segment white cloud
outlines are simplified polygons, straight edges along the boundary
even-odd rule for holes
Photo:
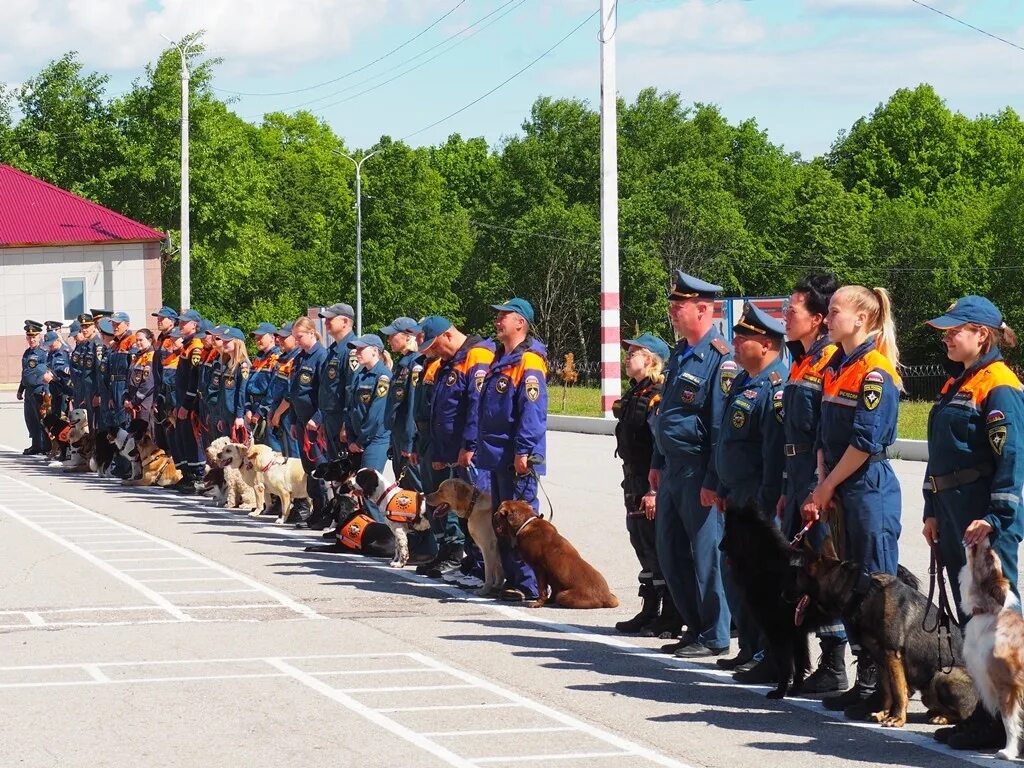
[[[821,15],[867,16],[874,17],[883,16],[904,16],[928,11],[907,0],[804,0],[803,6],[806,11]],[[928,0],[928,4],[935,8],[948,12],[952,12],[962,5],[952,0]]]
[[[647,12],[620,24],[618,36],[623,43],[637,43],[653,47],[667,47],[690,41],[699,41],[729,46],[750,44],[764,39],[766,32],[764,25],[756,19],[741,5],[734,3],[718,3],[708,4],[700,0],[688,0],[677,6]]]
[[[9,0],[0,4],[0,28],[5,30],[5,45],[0,54],[0,78],[18,79],[36,72],[44,63],[68,50],[78,50],[88,68],[108,72],[136,70],[151,60],[167,45],[160,34],[176,39],[187,33],[205,29],[209,55],[223,56],[230,71],[253,73],[280,71],[308,62],[337,56],[349,50],[355,36],[383,23],[401,19],[408,24],[428,23],[453,5],[452,0],[178,0]]]

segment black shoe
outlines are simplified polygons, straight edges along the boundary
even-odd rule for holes
[[[871,694],[861,701],[851,705],[844,710],[844,715],[847,719],[855,721],[862,721],[867,719],[870,715],[883,709],[884,705],[884,693],[879,689],[875,689]]]
[[[661,639],[677,638],[681,636],[683,624],[682,618],[677,610],[669,592],[666,587],[655,587],[659,592],[661,599],[661,605],[660,614],[650,623],[641,629],[640,636],[645,637],[657,637]]]
[[[759,661],[748,669],[739,669],[733,674],[733,678],[736,682],[744,684],[777,684],[779,676],[775,664],[766,653]]]
[[[688,659],[709,658],[723,655],[728,652],[728,648],[710,648],[698,642],[693,642],[679,649],[673,653],[674,658]]]
[[[817,667],[811,675],[805,679],[801,690],[802,694],[826,694],[845,690],[848,686],[848,680],[845,663],[845,653],[846,643],[831,638],[821,640],[822,651]]]
[[[435,564],[420,565],[415,572],[433,579],[440,579],[445,572],[452,568],[459,568],[462,561],[461,558],[453,558],[443,560]]]
[[[45,452],[43,449],[31,446],[23,450],[22,455],[27,456],[39,455]]]
[[[726,670],[735,670],[748,664],[753,661],[753,654],[742,648],[736,656],[729,658],[716,660],[716,667]]]
[[[525,602],[529,599],[525,593],[518,588],[512,587],[506,587],[501,590],[498,595],[499,599],[505,602],[514,603],[521,603]]]
[[[310,515],[307,521],[308,527],[312,530],[322,530],[331,526],[334,521],[330,513],[323,510],[314,510]]]
[[[330,529],[321,534],[321,539],[334,541],[333,540],[337,539],[337,529]]]
[[[310,503],[308,499],[301,498],[293,500],[291,507],[291,514],[289,519],[297,523],[306,521],[311,515]]]
[[[614,625],[616,630],[621,633],[630,634],[639,632],[658,618],[660,603],[660,597],[652,584],[646,583],[640,585],[638,594],[642,600],[642,605],[640,611],[630,619],[618,622]]]
[[[878,668],[870,658],[864,652],[857,656],[857,676],[854,686],[843,693],[823,698],[822,703],[825,708],[832,711],[843,711],[863,701],[873,694],[878,685]]]
[[[950,748],[958,750],[973,750],[1002,749],[1006,744],[1006,734],[1001,718],[993,718],[980,703],[973,714],[966,720],[954,728],[952,733],[948,735],[946,742]]]
[[[682,635],[678,641],[666,644],[659,648],[660,653],[673,654],[677,651],[687,646],[696,642],[696,635],[687,631],[682,634]]]

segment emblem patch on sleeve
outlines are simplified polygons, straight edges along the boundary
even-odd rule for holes
[[[746,414],[741,410],[734,410],[731,418],[731,422],[734,429],[740,429],[746,424]]]
[[[525,381],[527,398],[532,402],[536,402],[539,397],[539,380],[537,376],[532,375],[527,377]]]
[[[773,409],[775,417],[778,423],[782,424],[784,420],[784,409],[783,405],[784,401],[784,390],[778,390],[773,396]]]
[[[477,372],[474,379],[474,384],[477,392],[481,392],[483,388],[484,381],[486,376],[486,372],[482,370]]]
[[[995,454],[1001,456],[1007,439],[1008,431],[1008,427],[1004,425],[990,429],[988,433],[988,437],[990,445]]]
[[[722,362],[719,368],[719,383],[722,394],[728,394],[730,390],[732,383],[738,372],[738,366],[733,360],[727,360]]]
[[[864,407],[868,410],[875,410],[881,402],[883,389],[882,384],[876,383],[864,383],[861,395]]]
[[[385,397],[387,394],[390,387],[390,381],[389,377],[383,375],[378,378],[376,386],[376,393],[377,397]]]
[[[1006,419],[1004,412],[997,410],[993,410],[988,413],[986,418],[986,422],[991,424],[992,423],[1002,421]]]

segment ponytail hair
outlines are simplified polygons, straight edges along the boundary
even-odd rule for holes
[[[1012,327],[1003,322],[1000,327],[996,328],[988,326],[974,326],[980,328],[984,328],[989,332],[982,344],[982,352],[987,354],[994,347],[998,349],[1011,349],[1016,347],[1018,342],[1017,335]]]
[[[312,319],[305,315],[302,315],[295,320],[293,324],[293,335],[296,330],[311,332],[315,335],[317,342],[321,342],[322,340],[321,336],[315,324]]]
[[[895,370],[899,372],[900,364],[891,299],[887,290],[881,287],[869,288],[854,285],[841,287],[836,293],[851,303],[856,310],[865,312],[867,316],[867,326],[868,336],[876,338],[876,349],[889,360]]]

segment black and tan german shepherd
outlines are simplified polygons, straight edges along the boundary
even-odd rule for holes
[[[920,592],[918,580],[901,565],[897,576],[873,573],[866,591],[858,583],[863,578],[859,564],[830,557],[809,557],[800,583],[823,609],[839,614],[877,664],[884,701],[882,709],[869,715],[868,719],[889,727],[901,727],[906,723],[908,698],[915,691],[920,691],[931,724],[957,723],[971,714],[977,703],[977,695],[964,665],[962,634],[955,624],[949,627],[949,641],[934,631],[938,609]]]

